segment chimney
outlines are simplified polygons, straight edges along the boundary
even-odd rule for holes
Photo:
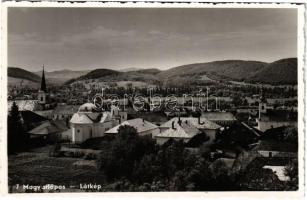
[[[173,120],[172,125],[172,129],[175,129],[174,124],[175,122]]]
[[[178,122],[178,123],[180,127],[182,122],[180,118],[179,117]]]

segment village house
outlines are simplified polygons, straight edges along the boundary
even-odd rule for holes
[[[258,155],[262,157],[266,157],[271,158],[271,157],[288,158],[293,158],[297,157],[298,147],[297,145],[292,143],[279,141],[273,140],[261,140],[257,146],[253,149],[253,152],[258,154]]]
[[[155,137],[159,132],[159,127],[156,125],[141,118],[137,118],[135,119],[127,120],[105,132],[105,134],[111,135],[116,134],[118,134],[118,130],[120,126],[128,125],[134,127],[139,135],[142,136],[148,136]]]
[[[59,105],[53,110],[52,115],[52,119],[55,120],[64,120],[68,119],[70,120],[74,113],[76,113],[78,110],[79,106],[75,105]]]
[[[297,128],[297,112],[293,111],[285,110],[273,110],[268,108],[267,105],[267,100],[266,100],[263,95],[260,100],[261,100],[259,104],[259,115],[258,119],[256,119],[257,124],[257,129],[263,132],[264,132],[269,129],[285,126],[296,126]]]
[[[169,139],[182,140],[185,142],[187,142],[192,138],[198,134],[203,133],[205,133],[208,137],[209,142],[212,143],[214,140],[216,136],[217,130],[221,128],[221,126],[220,126],[215,123],[210,121],[205,118],[201,117],[196,118],[192,117],[175,117],[160,126],[160,132],[159,134],[155,136],[155,138],[158,144],[162,144],[169,140]]]

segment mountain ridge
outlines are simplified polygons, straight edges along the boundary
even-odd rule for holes
[[[215,80],[214,81],[228,80],[241,81],[253,83],[282,84],[297,84],[297,58],[285,58],[269,63],[259,61],[241,60],[225,60],[202,63],[198,63],[183,65],[165,70],[155,69],[157,68],[140,69],[124,72],[110,69],[100,68],[93,70],[70,70],[66,69],[49,72],[45,71],[46,79],[50,82],[55,82],[59,84],[70,84],[76,81],[91,79],[96,79],[100,81],[114,82],[119,81],[134,81],[147,82],[151,84],[156,84],[163,83],[176,85],[180,85],[197,83],[197,81],[203,81],[202,77],[205,76],[205,81]],[[41,81],[40,80],[41,71],[36,72],[36,74],[20,68],[13,67],[9,67],[8,72],[8,76],[17,78],[21,78],[37,82]]]

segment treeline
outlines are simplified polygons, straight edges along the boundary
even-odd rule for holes
[[[209,165],[212,163],[208,161],[209,153],[206,149],[199,154],[195,154],[186,149],[183,141],[170,141],[162,146],[158,146],[150,137],[139,137],[135,129],[129,126],[121,126],[118,132],[118,136],[112,141],[103,147],[101,156],[98,161],[101,171],[106,177],[107,183],[103,189],[107,191],[212,191],[219,190],[223,191],[238,190],[235,178],[222,162],[215,165]]]

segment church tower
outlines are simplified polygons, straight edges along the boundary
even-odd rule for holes
[[[46,88],[46,84],[44,71],[44,67],[43,65],[42,77],[41,82],[41,86],[39,91],[38,92],[38,103],[44,105],[46,104],[46,92],[47,92]]]
[[[265,96],[263,90],[262,86],[261,88],[260,100],[259,105],[259,119],[261,118],[261,114],[263,113],[267,113],[267,104]]]

